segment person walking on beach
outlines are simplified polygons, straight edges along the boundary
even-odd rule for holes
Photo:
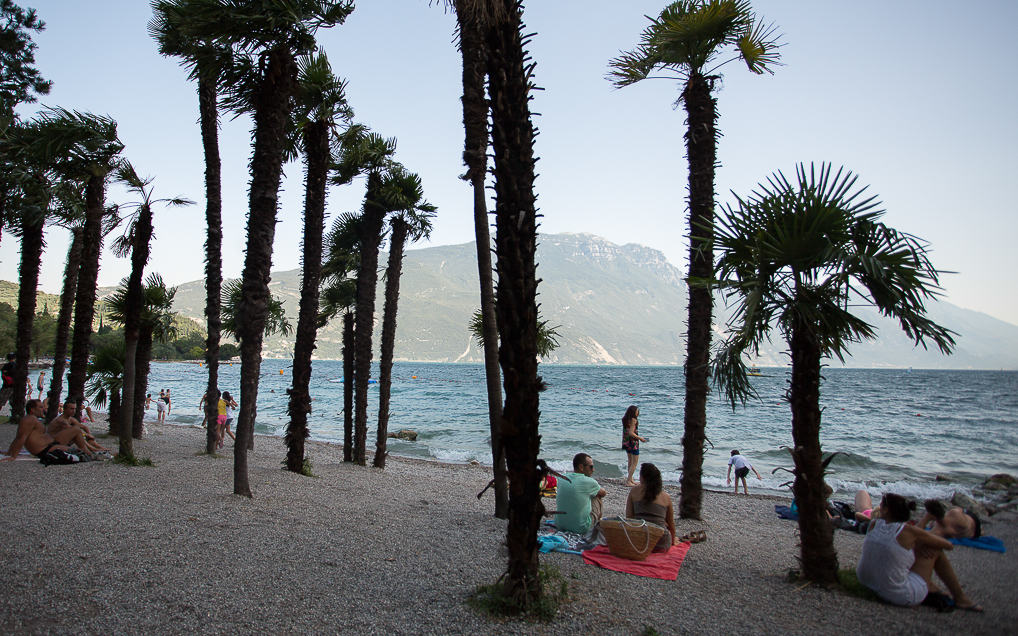
[[[751,469],[758,479],[762,481],[762,477],[747,459],[738,452],[740,451],[732,449],[731,456],[728,465],[727,482],[729,486],[733,483],[731,479],[733,464],[735,468],[735,494],[738,493],[739,480],[741,479],[743,485],[744,493],[748,495],[748,489],[746,477]]]
[[[555,524],[558,529],[578,533],[586,536],[594,529],[601,519],[603,511],[603,499],[607,493],[591,476],[594,471],[594,463],[590,455],[581,452],[574,456],[573,461],[574,472],[564,476],[569,479],[560,479],[557,484],[556,507],[558,513],[555,517]]]
[[[639,408],[635,405],[631,405],[627,409],[622,419],[623,427],[622,449],[626,451],[628,464],[627,468],[628,472],[624,485],[629,487],[636,486],[636,482],[633,481],[633,475],[636,469],[639,459],[639,444],[648,440],[638,435],[638,426]]]
[[[204,408],[206,403],[208,392],[207,394],[207,390],[202,396],[200,400],[198,405],[199,411],[203,413],[203,418],[201,423],[201,427],[205,428],[207,424],[208,417],[207,413]]]
[[[238,408],[238,403],[232,397],[228,391],[223,391],[221,401],[225,406],[225,419],[221,429],[218,434],[219,440],[219,447],[221,448],[223,444],[223,434],[228,435],[236,443],[236,437],[232,432],[230,426],[233,420],[234,409]]]
[[[40,371],[37,382],[38,395],[38,399],[42,400],[44,389],[44,381],[46,372],[44,369]]]

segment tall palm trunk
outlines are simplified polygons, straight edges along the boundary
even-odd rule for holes
[[[320,292],[327,181],[330,158],[328,122],[318,121],[306,124],[303,134],[307,160],[301,295],[293,361],[293,384],[290,392],[288,410],[290,417],[285,438],[287,446],[287,469],[293,472],[301,472],[303,468],[305,441],[309,434],[307,421],[311,408],[309,387],[312,370],[312,355],[315,348]]]
[[[222,235],[221,163],[218,142],[218,121],[217,98],[215,80],[207,77],[207,73],[201,73],[199,80],[198,92],[199,98],[200,125],[205,162],[206,214],[207,236],[205,245],[206,253],[206,302],[205,313],[207,325],[206,354],[205,358],[208,375],[205,412],[208,422],[215,422],[218,412],[215,396],[218,389],[218,366],[221,335]],[[208,425],[206,439],[206,454],[215,454],[217,441],[216,426]]]
[[[496,308],[500,339],[499,359],[504,379],[505,401],[501,426],[509,476],[509,512],[507,538],[509,558],[504,592],[520,607],[528,608],[538,601],[542,593],[538,578],[537,532],[543,507],[540,502],[537,466],[539,447],[539,393],[541,381],[537,374],[536,202],[534,192],[535,166],[533,143],[535,132],[530,119],[529,104],[531,78],[520,30],[522,25],[522,4],[517,0],[503,0],[507,17],[494,23],[487,33],[489,92],[491,101],[496,205],[496,246],[498,277]]]
[[[388,425],[390,401],[392,369],[397,318],[399,288],[404,250],[408,229],[407,223],[400,219],[393,219],[388,262],[385,276],[386,280],[381,339],[379,387],[379,407],[377,427],[376,450],[372,466],[384,469],[387,452]]]
[[[105,176],[91,176],[86,185],[85,200],[86,204],[85,221],[82,234],[83,248],[76,293],[71,358],[68,381],[68,398],[73,399],[83,397],[96,299],[96,290],[102,244],[102,223],[105,212],[104,205]],[[76,417],[80,418],[80,407],[76,412]],[[110,419],[113,423],[111,407]]]
[[[486,202],[485,181],[487,166],[488,134],[487,126],[488,106],[484,96],[486,52],[480,21],[475,11],[466,9],[463,0],[456,0],[456,10],[460,31],[460,45],[463,62],[463,106],[465,134],[464,161],[468,169],[466,177],[472,185],[475,234],[480,290],[484,358],[493,467],[493,487],[495,502],[495,517],[503,519],[508,518],[508,489],[505,464],[505,454],[501,439],[502,393],[500,385],[501,380],[498,362],[498,342],[492,274],[491,249]]]
[[[353,417],[354,373],[355,369],[354,354],[354,315],[348,311],[343,316],[343,357],[344,425],[344,462],[353,462]]]
[[[681,518],[699,519],[701,515],[703,458],[706,435],[706,412],[712,315],[712,293],[709,285],[697,281],[709,280],[713,269],[714,178],[716,157],[716,101],[711,94],[711,79],[694,72],[684,88],[683,102],[687,111],[687,131],[685,135],[689,168],[689,269],[687,281],[689,292],[687,335],[687,353],[685,365],[685,399],[680,511]]]
[[[112,435],[117,435],[120,433],[117,429],[119,425],[116,423],[120,422],[121,400],[121,393],[119,389],[113,389],[110,394],[108,417],[109,423],[109,433]]]
[[[143,308],[143,281],[144,269],[149,257],[150,243],[153,230],[151,206],[143,204],[139,209],[134,229],[133,243],[131,253],[132,269],[128,279],[125,302],[124,325],[125,351],[121,413],[119,432],[119,455],[129,458],[133,456],[133,439],[135,435],[133,423],[138,345],[140,334],[141,315]]]
[[[78,227],[71,228],[72,238],[68,250],[64,282],[60,300],[60,307],[57,320],[54,349],[54,363],[52,371],[51,384],[48,396],[49,401],[46,416],[47,422],[56,417],[60,408],[60,400],[63,383],[63,376],[65,367],[69,334],[79,269],[83,250],[82,229]]]
[[[42,254],[44,247],[44,217],[23,218],[21,225],[21,261],[19,273],[19,286],[15,351],[14,390],[11,400],[11,417],[16,423],[25,413],[28,367],[28,362],[31,356],[32,332],[36,305],[38,281]]]
[[[793,327],[790,345],[792,357],[792,377],[789,396],[792,415],[795,473],[793,492],[799,508],[799,521],[802,574],[805,579],[823,584],[836,584],[838,567],[837,555],[834,547],[833,528],[828,521],[826,512],[822,458],[820,439],[821,411],[819,406],[820,394],[821,348],[812,326],[798,318]]]
[[[140,329],[136,355],[136,364],[132,424],[132,434],[135,439],[141,439],[144,428],[144,407],[147,390],[147,383],[152,355],[153,341],[153,330],[151,326],[142,324]]]
[[[380,194],[381,175],[376,171],[369,174],[362,218],[359,228],[361,235],[360,245],[361,255],[357,276],[354,346],[355,427],[354,461],[361,465],[366,465],[366,447],[368,391],[372,353],[372,341],[377,278],[378,253],[381,241],[385,212],[377,202]]]
[[[296,67],[292,52],[278,47],[267,54],[268,60],[255,102],[255,140],[251,166],[250,207],[248,223],[248,238],[242,284],[243,295],[237,309],[238,327],[241,343],[241,399],[234,459],[234,493],[251,497],[248,472],[247,452],[253,444],[253,434],[260,369],[262,342],[270,295],[268,287],[282,167],[284,142],[289,106],[295,85]]]

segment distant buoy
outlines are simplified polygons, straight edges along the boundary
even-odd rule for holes
[[[284,373],[283,369],[280,369],[279,372],[280,375],[283,375]]]
[[[417,379],[417,377],[418,376],[414,375],[413,374],[412,379]]]

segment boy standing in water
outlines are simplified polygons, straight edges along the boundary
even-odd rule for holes
[[[732,450],[730,459],[728,463],[728,470],[727,481],[728,485],[732,484],[731,474],[733,465],[735,466],[735,494],[739,493],[738,492],[739,481],[741,478],[744,490],[744,494],[748,494],[748,489],[746,477],[751,469],[758,479],[762,481],[762,477],[745,457],[741,455],[738,450]]]

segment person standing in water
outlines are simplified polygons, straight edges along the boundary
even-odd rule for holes
[[[630,405],[626,411],[622,419],[623,427],[622,449],[626,451],[628,463],[627,469],[628,471],[624,485],[632,487],[636,485],[633,476],[639,461],[639,443],[648,441],[638,434],[638,426],[639,408],[635,405]]]
[[[43,393],[45,388],[44,383],[46,371],[41,369],[37,382],[38,393],[38,399],[42,400]]]
[[[728,465],[727,484],[732,485],[731,477],[733,464],[735,467],[735,494],[738,493],[739,480],[741,479],[743,485],[744,493],[748,495],[748,489],[746,477],[751,469],[758,479],[762,481],[762,478],[759,473],[745,457],[740,454],[738,450],[732,450],[730,459]]]

